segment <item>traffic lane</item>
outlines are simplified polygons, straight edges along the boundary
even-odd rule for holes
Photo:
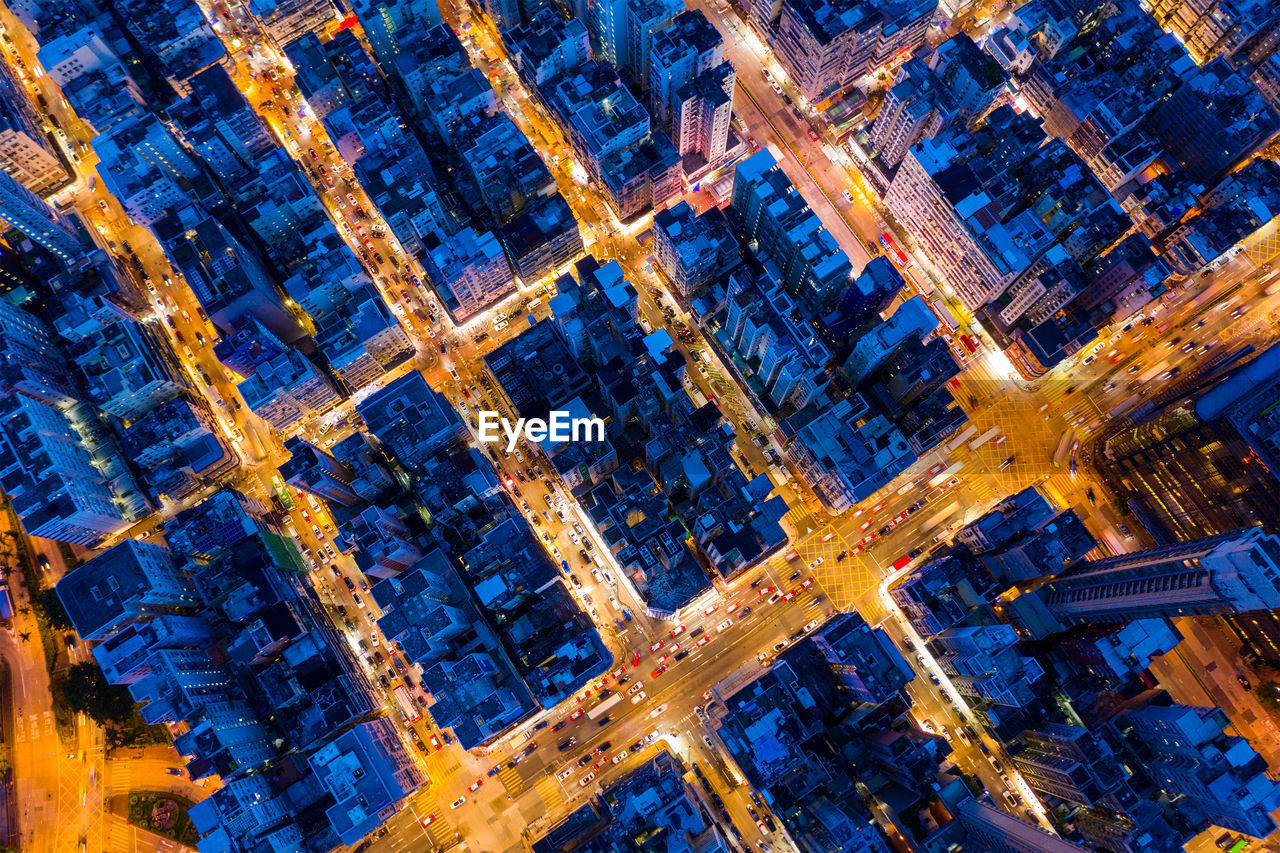
[[[628,668],[634,681],[643,684],[648,699],[634,706],[625,694],[630,685],[623,689],[624,699],[610,710],[611,721],[606,730],[584,715],[578,722],[569,724],[561,731],[539,737],[550,742],[553,737],[557,745],[573,735],[581,739],[569,752],[577,753],[609,738],[615,725],[646,719],[655,708],[664,706],[678,714],[692,713],[692,706],[705,703],[702,694],[746,664],[762,665],[755,659],[756,648],[766,648],[790,636],[803,623],[807,615],[792,608],[777,610],[777,605],[764,605],[774,608],[772,612],[755,611],[751,623],[744,625],[735,619],[733,626],[719,634],[709,616],[707,629],[714,638],[683,661],[678,662],[656,680],[650,671],[659,667],[652,654],[643,660],[638,669]],[[542,763],[532,763],[527,757],[519,766],[527,782],[545,768],[548,761],[541,749],[534,751]],[[700,626],[692,626],[685,635]],[[734,630],[745,627],[743,633]]]

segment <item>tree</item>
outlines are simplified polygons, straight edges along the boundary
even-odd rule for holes
[[[62,603],[58,597],[54,588],[46,588],[32,594],[31,600],[52,630],[59,631],[71,631],[73,627]]]
[[[62,691],[67,706],[74,711],[84,712],[100,725],[111,723],[122,725],[130,719],[134,703],[128,691],[124,688],[110,685],[96,663],[77,663],[69,667]]]

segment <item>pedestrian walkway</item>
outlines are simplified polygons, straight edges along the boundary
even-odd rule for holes
[[[514,797],[524,790],[525,784],[523,780],[515,768],[504,765],[498,774],[498,778],[506,788],[509,794]]]

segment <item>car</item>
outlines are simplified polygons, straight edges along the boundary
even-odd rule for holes
[[[759,590],[758,595],[760,597],[764,597],[776,592],[776,587],[770,586],[763,589]]]
[[[683,624],[670,631],[670,635],[673,639],[683,633],[686,629]]]
[[[815,142],[819,142],[819,137],[817,133],[811,128],[807,129],[807,134],[811,141]]]
[[[579,757],[576,763],[578,767],[582,767],[592,762],[593,754],[591,753],[587,753]]]
[[[737,619],[741,621],[747,617],[752,611],[752,608],[748,606],[741,609],[737,615]]]
[[[434,822],[438,817],[433,813],[428,815],[420,820],[420,825],[425,828]]]
[[[704,635],[694,644],[698,647],[701,647],[712,641],[710,640],[713,638],[709,635]]]
[[[649,648],[650,653],[654,653],[661,649],[665,646],[665,641],[660,639],[653,644]]]
[[[574,770],[573,766],[568,766],[558,773],[556,774],[556,778],[562,781],[566,779],[573,774]]]
[[[847,189],[842,192],[842,197],[847,204],[853,204],[853,197]]]
[[[1251,691],[1252,687],[1251,683],[1247,677],[1242,674],[1237,674],[1236,679],[1244,691]]]
[[[596,778],[596,774],[593,772],[586,774],[579,782],[580,787],[584,787],[590,783]]]
[[[712,614],[718,609],[718,605],[711,605],[703,611],[704,615],[708,616]]]
[[[627,690],[627,695],[633,695],[638,692],[642,692],[644,688],[643,682],[638,682]]]
[[[633,705],[637,705],[648,697],[643,691],[632,697],[631,702]],[[641,684],[636,686],[642,686]]]
[[[165,769],[168,775],[179,777],[183,775],[181,768],[171,767]]]
[[[483,784],[483,779],[478,778],[475,782],[469,786],[469,791],[473,792],[477,791]]]
[[[450,804],[450,809],[456,809],[460,807],[466,803],[466,795],[461,796]]]
[[[805,624],[803,630],[806,632],[812,631],[819,626],[820,622],[819,620],[813,620]]]
[[[652,671],[651,676],[654,679],[656,679],[668,671],[668,667],[665,663],[656,669]]]
[[[806,589],[810,588],[815,582],[815,578],[811,576],[806,580],[801,583],[801,588]]]
[[[575,721],[581,718],[585,713],[582,709],[578,709],[573,712],[569,717],[569,721]]]
[[[717,632],[722,632],[726,630],[731,627],[733,623],[731,619],[726,619],[717,626]]]
[[[629,753],[628,749],[623,749],[611,758],[611,763],[617,764],[627,757]]]
[[[760,146],[758,142],[752,137],[748,135],[747,141],[753,152],[757,152],[760,150]]]
[[[429,738],[430,743],[433,748],[438,751],[438,750],[442,749],[442,744],[438,738],[433,734]]]

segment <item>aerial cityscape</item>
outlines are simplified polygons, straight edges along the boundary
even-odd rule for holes
[[[1000,853],[1280,851],[1280,4],[1256,0],[2,0],[0,21],[0,853]]]

